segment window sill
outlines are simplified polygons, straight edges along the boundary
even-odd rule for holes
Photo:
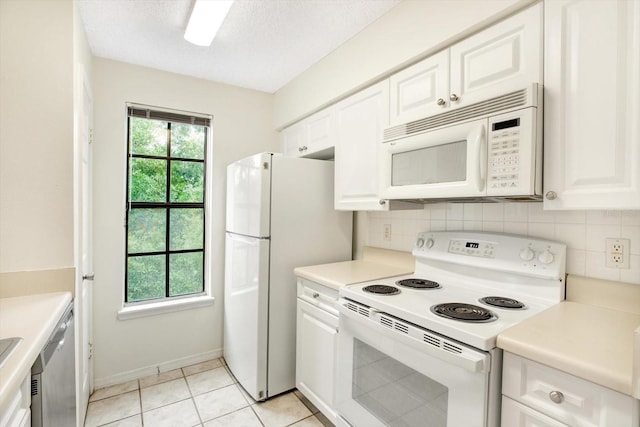
[[[118,320],[125,320],[162,314],[179,311],[202,307],[213,305],[214,301],[214,298],[209,296],[200,296],[198,297],[188,298],[171,301],[165,301],[125,307],[118,311],[117,316]]]

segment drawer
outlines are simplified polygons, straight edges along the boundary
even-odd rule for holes
[[[566,373],[515,355],[505,351],[503,363],[503,394],[508,397],[570,426],[591,427],[636,427],[638,420],[638,401],[631,397]]]
[[[336,316],[338,316],[337,303],[339,296],[339,292],[334,289],[306,279],[298,278],[297,283],[297,294],[298,298],[323,310],[327,311]]]
[[[562,423],[515,401],[503,395],[502,400],[502,404],[501,427],[568,427],[567,424]]]

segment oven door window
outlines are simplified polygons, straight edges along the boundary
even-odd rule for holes
[[[413,427],[424,426],[427,419],[429,427],[446,427],[447,423],[448,388],[388,356],[358,339],[354,339],[353,358],[352,398],[370,413],[386,425]]]
[[[392,154],[391,177],[391,185],[395,186],[448,183],[466,181],[467,177],[467,140],[432,146],[410,151]]]
[[[496,397],[492,397],[498,389],[490,388],[491,355],[387,315],[375,312],[364,315],[365,307],[355,307],[357,311],[342,305],[340,309],[336,383],[336,408],[339,416],[352,426],[381,427],[387,426],[418,427],[488,427],[489,407],[492,415],[496,409]],[[499,376],[499,369],[492,371]]]

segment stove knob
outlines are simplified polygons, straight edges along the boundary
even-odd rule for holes
[[[549,264],[553,262],[554,260],[554,256],[549,250],[545,250],[539,254],[538,259],[542,264]]]
[[[525,247],[527,248],[523,248],[520,252],[520,258],[525,261],[529,261],[533,259],[535,256],[535,252],[529,247]]]
[[[434,240],[431,238],[429,238],[426,242],[426,247],[428,248],[432,248],[434,244]]]
[[[419,248],[423,247],[425,242],[423,238],[422,239],[421,237],[417,239],[416,246]]]

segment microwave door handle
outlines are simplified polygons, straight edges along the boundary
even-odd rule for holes
[[[478,149],[478,157],[479,161],[477,187],[478,191],[483,191],[485,185],[487,168],[487,154],[486,135],[485,128],[484,124],[481,125],[478,133],[476,142]]]

